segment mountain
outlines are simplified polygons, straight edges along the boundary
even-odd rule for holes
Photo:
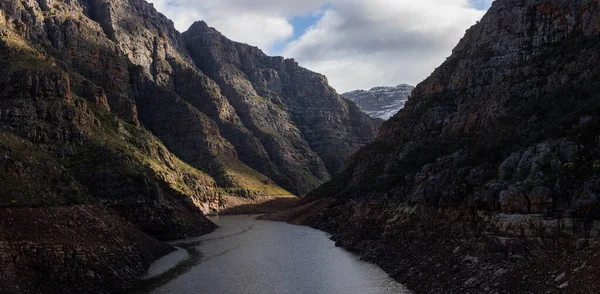
[[[51,292],[69,293],[121,291],[142,275],[153,260],[174,249],[161,241],[201,235],[216,228],[203,214],[225,212],[240,206],[251,206],[276,198],[293,201],[291,194],[303,195],[344,169],[351,154],[375,138],[375,123],[353,103],[343,99],[328,85],[325,77],[301,67],[293,60],[267,56],[255,47],[231,41],[199,21],[183,34],[175,30],[173,23],[143,0],[22,0],[0,2],[0,223],[0,243],[1,289],[10,293]]]
[[[402,84],[394,87],[375,87],[369,90],[356,90],[342,94],[343,97],[356,103],[361,109],[365,113],[371,117],[387,120],[400,111],[404,106],[414,88],[413,86]]]
[[[600,90],[600,5],[599,1],[533,0],[496,0],[481,21],[468,30],[449,58],[414,90],[404,109],[383,125],[376,141],[361,150],[355,155],[345,171],[310,194],[313,199],[289,212],[271,217],[309,225],[331,232],[337,244],[362,254],[365,259],[376,262],[413,291],[426,293],[505,292],[548,292],[560,291],[589,293],[598,292],[599,284],[578,282],[597,279],[597,256],[598,216],[600,212]]]
[[[298,66],[294,60],[267,56],[257,48],[231,41],[203,22],[195,22],[183,36],[189,53],[198,68],[215,81],[238,115],[242,124],[253,134],[256,147],[252,141],[237,134],[229,135],[227,129],[221,132],[236,146],[241,145],[237,150],[241,160],[273,179],[283,187],[298,194],[306,193],[345,168],[346,160],[361,147],[375,138],[375,122],[359,111],[356,105],[343,99],[328,85],[325,77]]]

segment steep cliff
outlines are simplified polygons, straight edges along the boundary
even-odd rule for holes
[[[180,238],[210,232],[215,226],[203,216],[202,210],[218,209],[220,195],[216,183],[208,176],[188,166],[171,154],[157,139],[141,128],[121,120],[112,112],[103,90],[73,71],[70,67],[34,46],[23,37],[26,31],[22,23],[1,15],[0,50],[0,172],[0,207],[1,213],[0,263],[5,270],[0,278],[3,293],[54,292],[119,291],[141,275],[153,260],[172,249],[148,235],[165,239]],[[133,111],[129,111],[130,122],[137,122]],[[23,16],[28,15],[18,5],[15,10]]]
[[[61,68],[59,61],[30,46],[22,37],[15,33],[16,27],[2,35],[0,43],[2,73],[0,101],[1,109],[0,124],[3,135],[2,143],[6,169],[2,174],[7,184],[2,186],[2,205],[30,206],[75,204],[88,202],[94,199],[112,206],[141,227],[150,229],[155,236],[181,236],[205,232],[204,226],[212,227],[197,207],[182,199],[188,197],[196,202],[217,207],[219,195],[216,185],[210,177],[192,169],[175,157],[155,138],[139,127],[125,123],[111,113],[104,94],[80,76]],[[143,210],[156,211],[155,216]]]
[[[43,51],[77,69],[77,73],[94,83],[105,92],[112,111],[125,121],[143,125],[162,141],[169,150],[186,162],[212,176],[220,186],[237,195],[275,195],[290,194],[276,185],[302,196],[343,169],[350,154],[375,138],[375,128],[368,118],[356,111],[355,105],[341,99],[322,76],[299,67],[292,61],[285,61],[280,57],[272,58],[247,45],[234,43],[216,32],[212,34],[204,33],[210,28],[200,21],[186,33],[186,39],[174,28],[173,23],[143,0],[93,1],[54,1],[27,18],[23,28],[27,32],[26,39],[36,45],[44,45]],[[265,84],[271,72],[282,76],[272,76],[271,87]],[[7,11],[19,12],[17,7],[6,7]],[[31,10],[37,9],[36,2],[30,1]]]
[[[403,110],[383,125],[376,141],[357,153],[345,171],[309,195],[323,199],[305,206],[313,208],[312,212],[297,210],[291,215],[293,219],[333,232],[338,244],[353,249],[382,264],[384,268],[418,292],[439,292],[491,291],[505,287],[514,291],[536,292],[560,289],[567,291],[598,292],[597,283],[580,284],[585,279],[598,279],[593,266],[580,268],[582,260],[597,266],[593,245],[600,234],[598,222],[600,181],[600,96],[597,91],[600,87],[600,4],[596,1],[497,0],[479,23],[468,30],[449,58],[428,78],[417,86]],[[557,276],[564,271],[568,274],[566,278]],[[563,254],[559,259],[553,249]]]
[[[152,5],[144,1],[95,1],[80,1],[81,12],[99,25],[107,42],[112,43],[120,58],[125,58],[127,68],[123,70],[125,77],[125,87],[129,89],[128,98],[135,102],[135,109],[141,124],[147,128],[164,143],[167,148],[184,161],[213,177],[222,188],[227,189],[228,193],[243,197],[261,195],[286,195],[290,193],[279,187],[266,177],[254,171],[239,160],[234,146],[221,135],[219,127],[211,116],[235,123],[237,115],[221,94],[218,86],[195,67],[186,53],[181,34],[175,30],[172,22],[154,9]]]
[[[357,103],[361,110],[371,117],[387,120],[399,112],[404,106],[410,95],[414,89],[414,87],[406,84],[402,84],[394,87],[375,87],[369,90],[356,90],[342,94],[343,97]]]
[[[301,196],[344,168],[346,159],[356,150],[375,137],[372,121],[357,111],[356,105],[343,100],[328,86],[324,77],[299,67],[292,61],[269,57],[253,47],[232,42],[200,22],[193,26],[185,39],[174,27],[172,22],[143,0],[119,1],[92,0],[88,1],[2,1],[1,9],[4,79],[2,83],[5,106],[3,120],[9,132],[34,142],[83,145],[87,154],[118,147],[130,149],[129,145],[146,148],[147,157],[137,161],[155,161],[155,170],[167,161],[176,161],[203,179],[199,184],[208,188],[187,187],[192,181],[184,182],[178,189],[210,195],[195,202],[206,210],[217,210],[224,200],[219,194],[247,197],[289,195],[280,185]],[[94,185],[89,179],[92,175],[76,170],[77,182]],[[115,145],[96,147],[88,143],[99,138]],[[267,86],[266,78],[270,72],[274,75]],[[107,189],[94,186],[92,193]],[[142,130],[143,125],[152,135]],[[47,101],[40,102],[43,94]]]
[[[348,158],[361,147],[374,139],[374,124],[369,118],[358,111],[356,105],[344,100],[328,85],[325,77],[298,66],[294,60],[268,56],[255,47],[231,41],[203,22],[196,22],[183,35],[190,54],[196,65],[219,85],[222,93],[233,107],[252,139],[241,136],[237,133],[222,132],[237,146],[243,145],[238,150],[241,160],[280,183],[285,187],[301,193],[305,193],[343,169]]]

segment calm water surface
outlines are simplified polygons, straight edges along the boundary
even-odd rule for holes
[[[189,268],[186,272],[157,289],[153,293],[309,293],[341,293],[345,294],[358,293],[362,294],[375,293],[409,293],[403,286],[393,280],[377,266],[360,260],[354,255],[336,247],[326,233],[306,227],[296,226],[278,222],[258,221],[250,216],[228,216],[211,218],[221,227],[213,233],[197,239],[202,241],[198,248],[203,255],[200,263]]]

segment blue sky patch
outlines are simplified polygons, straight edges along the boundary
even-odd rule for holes
[[[489,9],[493,0],[470,0],[473,7],[474,7],[479,10],[483,10],[484,11]]]
[[[326,4],[318,10],[308,13],[304,15],[300,15],[292,17],[289,21],[294,28],[294,34],[288,39],[274,44],[270,51],[276,54],[280,54],[283,50],[287,44],[300,38],[310,27],[315,25],[322,17],[324,12],[331,7],[331,4]]]

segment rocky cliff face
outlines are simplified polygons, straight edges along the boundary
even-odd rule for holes
[[[403,107],[414,89],[414,87],[406,84],[402,84],[394,87],[375,87],[369,90],[357,90],[342,94],[343,97],[356,103],[362,111],[371,117],[387,120],[399,112]]]
[[[377,141],[361,150],[342,174],[315,191],[312,196],[328,198],[317,211],[301,218],[304,222],[334,232],[339,244],[367,254],[417,291],[486,291],[510,284],[514,291],[545,291],[559,288],[574,291],[597,291],[597,285],[574,285],[576,281],[595,276],[588,270],[581,272],[567,262],[548,263],[549,249],[581,248],[564,260],[595,259],[582,248],[598,239],[600,144],[598,133],[600,120],[599,95],[600,4],[596,1],[531,0],[527,1],[496,0],[481,22],[469,29],[450,57],[428,78],[417,86],[403,110],[383,125]],[[567,271],[567,279],[550,277],[552,271]],[[519,272],[528,267],[536,268],[536,274]],[[427,279],[436,279],[439,283],[418,283]],[[444,266],[439,260],[456,260]]]
[[[224,136],[237,145],[241,160],[280,183],[286,188],[296,186],[293,190],[302,193],[309,191],[316,184],[328,179],[330,175],[340,172],[345,166],[346,160],[361,147],[373,139],[374,129],[373,122],[366,116],[358,112],[355,105],[344,100],[328,85],[325,77],[302,68],[293,60],[285,60],[280,57],[269,57],[255,47],[231,41],[203,22],[197,22],[183,35],[190,54],[196,65],[219,85],[222,93],[238,115],[245,132],[223,132]]]
[[[232,42],[204,25],[196,25],[184,36],[175,30],[173,23],[143,0],[20,0],[0,2],[0,182],[0,209],[4,215],[19,209],[20,217],[47,212],[53,216],[43,223],[26,223],[19,229],[37,231],[51,230],[53,219],[80,219],[83,213],[91,222],[106,220],[104,224],[91,223],[87,227],[73,221],[64,221],[63,236],[46,243],[16,233],[0,238],[0,266],[11,269],[12,274],[0,276],[2,284],[20,284],[22,275],[30,276],[25,266],[12,263],[17,258],[42,269],[46,281],[56,278],[65,283],[54,284],[37,281],[28,284],[23,292],[77,292],[85,287],[89,292],[117,291],[127,286],[157,256],[168,251],[169,247],[155,239],[178,239],[210,232],[215,227],[203,214],[228,210],[237,205],[248,207],[275,196],[306,193],[343,169],[350,154],[375,137],[372,123],[354,104],[343,100],[328,86],[324,77],[300,67],[292,61],[268,57],[252,47]],[[110,226],[133,237],[115,235],[102,240],[90,239],[84,230],[104,236]],[[59,274],[46,272],[53,266],[75,262],[82,266]],[[26,254],[18,248],[23,241],[40,254]],[[93,262],[95,274],[84,275],[78,272]],[[95,250],[106,250],[107,258],[89,253]],[[109,262],[118,270],[108,274]],[[86,245],[84,249],[68,245],[73,243]],[[10,217],[0,225],[12,226]],[[74,255],[66,260],[62,255]],[[141,244],[138,240],[151,240]]]
[[[526,183],[531,187],[546,186],[566,198],[551,207],[565,211],[578,208],[565,185],[556,185],[567,173],[568,166],[578,166],[588,180],[595,177],[593,166],[597,139],[593,134],[598,122],[594,91],[596,72],[597,10],[597,2],[581,1],[575,3],[556,1],[529,1],[525,3],[510,1],[497,1],[478,25],[472,27],[454,50],[452,56],[427,79],[417,86],[406,106],[397,116],[383,125],[378,140],[360,153],[340,179],[352,187],[336,192],[342,195],[360,194],[364,192],[349,192],[359,187],[386,187],[379,196],[438,206],[476,204],[485,206],[494,202],[494,193],[483,195],[470,190],[497,182],[501,184]],[[455,189],[443,189],[454,182]]]

